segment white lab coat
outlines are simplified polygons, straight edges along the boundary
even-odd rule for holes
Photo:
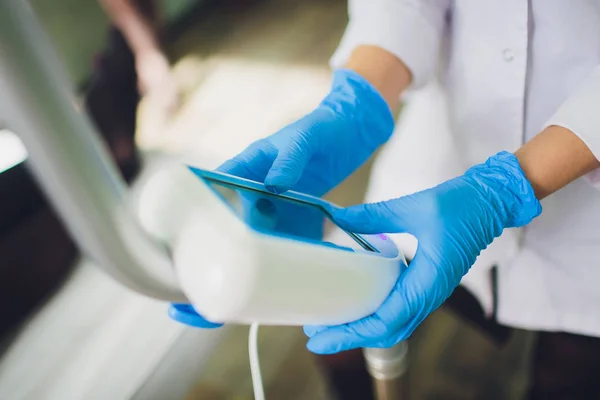
[[[514,151],[550,124],[567,127],[580,137],[596,155],[600,158],[600,0],[349,0],[350,22],[332,61],[333,67],[340,67],[355,47],[362,44],[382,47],[401,58],[413,73],[415,91],[402,116],[396,133],[374,167],[367,201],[383,200],[429,187],[462,173],[467,168],[502,150]],[[508,230],[483,253],[463,282],[478,298],[488,313],[493,305],[488,270],[494,264],[499,266],[497,316],[501,323],[526,329],[560,331],[600,336],[600,194],[597,172],[578,180],[542,201],[543,214],[522,230]],[[410,255],[417,245],[413,238],[396,234],[399,245]]]

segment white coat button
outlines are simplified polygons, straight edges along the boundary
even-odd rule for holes
[[[510,49],[505,49],[503,52],[503,57],[506,62],[509,62],[513,61],[515,56],[513,51]]]

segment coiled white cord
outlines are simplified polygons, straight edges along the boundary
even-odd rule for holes
[[[250,328],[249,335],[249,357],[252,381],[255,400],[265,400],[264,390],[260,368],[258,352],[258,333],[259,323],[253,323]]]

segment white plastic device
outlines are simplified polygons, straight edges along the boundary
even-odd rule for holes
[[[260,202],[267,200],[276,215],[283,206],[291,219],[306,225],[306,218],[329,219],[335,206],[321,199],[292,192],[279,195],[269,192],[262,184],[223,174],[197,169],[193,170],[182,164],[164,165],[147,179],[140,194],[138,207],[140,220],[145,230],[170,245],[176,275],[183,292],[197,311],[208,320],[215,322],[253,323],[282,325],[337,324],[349,322],[371,314],[387,297],[406,263],[403,256],[386,235],[362,236],[346,232],[348,241],[341,246],[261,227],[250,221]]]

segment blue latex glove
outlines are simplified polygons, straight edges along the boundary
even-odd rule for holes
[[[240,154],[219,167],[219,171],[264,183],[273,191],[282,192],[291,189],[316,196],[322,196],[346,178],[360,166],[384,143],[390,138],[394,128],[394,121],[388,105],[378,92],[361,76],[352,70],[338,70],[334,73],[331,91],[314,111],[267,138],[255,142]]]
[[[291,189],[316,196],[322,196],[341,182],[365,162],[392,134],[394,127],[394,120],[388,105],[375,88],[360,75],[353,71],[342,69],[334,72],[331,91],[314,111],[272,135],[254,143],[241,153],[218,168],[221,172],[264,183],[274,192],[282,192]],[[322,216],[309,209],[299,210],[295,209],[291,212],[278,214],[277,230],[284,233],[316,239],[322,235]],[[177,313],[173,307],[169,315],[179,322],[194,325],[188,313]],[[195,325],[204,325],[203,318],[198,316],[200,322]],[[259,215],[258,221],[269,222]]]
[[[360,347],[389,347],[409,337],[418,325],[447,299],[473,264],[480,253],[506,228],[524,226],[541,213],[541,207],[515,156],[509,153],[503,152],[488,159],[486,163],[472,167],[464,175],[422,192],[385,202],[355,206],[337,212],[334,217],[343,228],[359,233],[404,232],[414,235],[418,240],[418,248],[415,256],[408,268],[400,277],[391,294],[378,310],[370,316],[354,322],[333,327],[307,326],[304,332],[310,337],[307,346],[314,353],[327,354]]]
[[[217,328],[223,326],[223,324],[210,322],[199,315],[191,305],[187,304],[172,304],[169,308],[168,313],[169,317],[178,322],[191,326],[199,328]]]

